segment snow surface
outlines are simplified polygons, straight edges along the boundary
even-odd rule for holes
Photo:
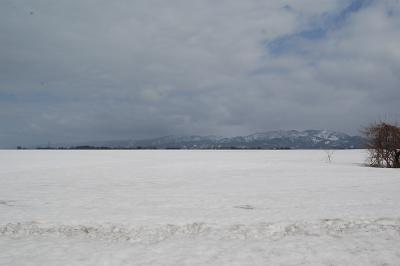
[[[364,167],[366,152],[362,150],[335,151],[329,164],[324,151],[18,151],[3,151],[0,156],[0,265],[330,265],[400,265],[400,170]]]

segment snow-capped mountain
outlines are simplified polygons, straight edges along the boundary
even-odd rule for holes
[[[365,144],[365,140],[359,136],[352,136],[339,132],[323,130],[307,130],[303,131],[291,130],[278,130],[269,132],[257,133],[246,136],[229,137],[209,136],[166,136],[158,138],[138,140],[130,140],[95,142],[81,143],[77,145],[62,146],[67,147],[85,146],[111,148],[141,148],[146,149],[150,148],[159,149],[341,149],[364,148]]]

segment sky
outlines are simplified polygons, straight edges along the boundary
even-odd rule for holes
[[[211,135],[234,136],[279,129],[325,129],[357,134],[362,127],[381,118],[400,121],[400,0],[151,0],[119,1],[97,0],[1,0],[0,6],[0,147],[95,140],[139,139],[171,135]]]

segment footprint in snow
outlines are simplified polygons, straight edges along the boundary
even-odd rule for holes
[[[10,206],[14,206],[11,204],[10,203],[14,201],[8,201],[0,200],[0,205]]]
[[[248,205],[237,205],[239,206],[234,206],[234,208],[237,208],[249,210],[253,210],[256,208],[254,206]]]

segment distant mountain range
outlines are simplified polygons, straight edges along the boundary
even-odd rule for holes
[[[208,136],[166,136],[157,138],[138,140],[127,140],[88,142],[76,144],[64,145],[52,145],[50,148],[85,149],[96,149],[100,148],[105,149],[356,149],[365,147],[365,140],[359,136],[351,136],[344,133],[324,130],[308,130],[302,131],[292,130],[286,131],[282,130],[278,130],[244,136],[230,137]],[[49,147],[42,146],[42,148],[49,148]]]

